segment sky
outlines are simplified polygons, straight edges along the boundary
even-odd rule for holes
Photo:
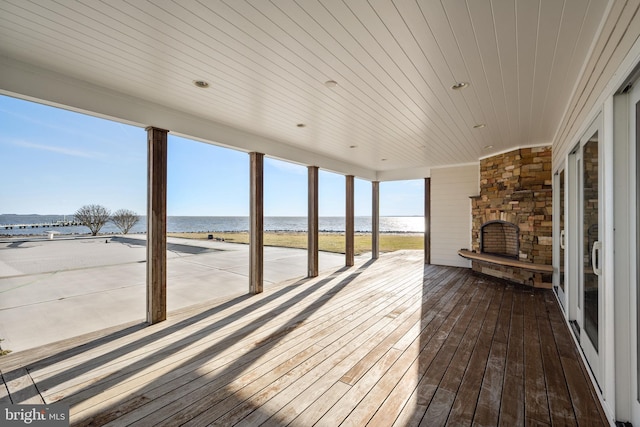
[[[23,100],[0,95],[0,214],[72,214],[83,205],[100,204],[111,210],[128,209],[142,215],[146,213],[146,131],[141,128]],[[244,152],[178,137],[170,133],[168,139],[168,164],[167,205],[168,215],[219,216],[247,216],[249,212],[249,155]],[[307,170],[304,166],[265,157],[264,170],[264,216],[307,216]],[[381,182],[380,187],[380,215],[385,216],[423,216],[424,180]],[[322,169],[319,174],[319,216],[345,216],[345,177]],[[355,216],[371,216],[371,182],[355,178]]]

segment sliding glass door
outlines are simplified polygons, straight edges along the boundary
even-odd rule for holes
[[[602,179],[601,142],[600,118],[598,118],[587,131],[570,157],[572,165],[570,172],[570,193],[569,203],[574,205],[569,218],[571,222],[570,229],[572,236],[569,241],[570,261],[570,271],[574,273],[573,284],[574,290],[569,298],[570,310],[570,317],[584,354],[597,381],[601,383],[602,365],[601,351],[603,339],[602,332],[603,307],[602,288],[602,262],[601,225],[602,211],[600,207],[602,197],[600,184]],[[558,187],[562,193],[563,188]]]
[[[561,167],[559,171],[554,174],[554,216],[556,219],[554,231],[555,235],[559,236],[555,243],[554,252],[557,256],[554,265],[558,266],[554,279],[554,289],[561,304],[562,308],[566,310],[565,259],[566,237],[565,226],[565,168]]]

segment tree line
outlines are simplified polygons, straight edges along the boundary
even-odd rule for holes
[[[76,211],[74,215],[76,221],[90,229],[92,235],[96,236],[102,227],[108,222],[112,222],[123,234],[127,234],[131,229],[139,220],[139,216],[133,211],[126,209],[119,209],[112,214],[109,209],[101,205],[92,204],[83,206]]]

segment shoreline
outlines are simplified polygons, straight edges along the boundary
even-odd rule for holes
[[[399,250],[424,250],[424,233],[394,232],[381,232],[379,242],[381,252],[391,252]],[[214,241],[249,245],[249,231],[235,232],[217,232],[201,231],[199,232],[168,232],[166,237],[185,239],[195,241]],[[81,234],[57,234],[51,239],[41,233],[40,234],[0,235],[0,239],[6,242],[33,241],[48,241],[129,236],[142,239],[146,238],[146,233],[131,233],[127,234],[103,233],[93,236],[89,233]],[[303,249],[307,249],[307,231],[264,231],[263,236],[263,246]],[[339,253],[345,254],[345,231],[319,231],[319,250],[324,252]],[[372,232],[355,232],[354,239],[354,255],[359,255],[370,252],[372,247]]]
[[[89,233],[65,233],[57,232],[56,235],[60,238],[88,237],[125,236],[145,236],[146,232],[129,233],[125,235],[121,233],[99,233],[95,236],[93,236]],[[229,230],[231,231],[171,231],[167,232],[167,237],[176,237],[176,235],[189,235],[212,234],[248,234],[249,230],[237,231]],[[0,233],[0,238],[44,238],[49,232],[42,231],[39,233],[32,233],[16,234]],[[379,231],[380,235],[417,235],[422,236],[424,233],[417,231]],[[308,231],[290,230],[264,230],[264,234],[302,234],[306,235]],[[319,230],[319,235],[344,235],[346,231]],[[371,235],[372,231],[355,231],[354,235]]]

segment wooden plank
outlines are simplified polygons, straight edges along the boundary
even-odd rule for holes
[[[316,378],[320,375],[331,375],[333,371],[339,370],[340,362],[337,369],[327,370],[326,365],[331,366],[331,360],[350,350],[356,351],[350,355],[365,354],[375,340],[376,335],[379,333],[380,319],[385,316],[381,314],[376,317],[378,322],[364,323],[367,327],[364,331],[359,327],[354,329],[348,334],[337,340],[331,340],[327,337],[326,341],[330,341],[330,347],[329,355],[325,354],[319,356],[318,365],[306,373],[300,372],[301,375],[297,378],[293,378],[294,382],[286,389],[289,394],[298,387],[296,384],[307,382],[313,382],[312,378]],[[290,394],[286,398],[286,394],[278,393],[274,398],[289,400],[293,398]],[[322,386],[318,385],[323,381],[315,381],[314,392],[321,392]],[[268,404],[272,407],[276,407],[277,402],[270,398]],[[330,383],[335,383],[339,377],[340,373],[334,374],[334,380]],[[240,418],[238,410],[232,416]],[[293,395],[299,395],[300,390],[296,390]],[[247,395],[247,390],[243,390],[243,394]],[[225,418],[227,423],[230,420]]]
[[[543,295],[548,308],[549,318],[559,354],[577,421],[579,425],[608,425],[609,422],[601,406],[594,386],[591,382],[586,368],[583,363],[577,349],[574,345],[567,325],[562,317],[557,301],[549,291]]]
[[[323,407],[327,405],[323,402],[334,398],[328,394],[335,384],[346,384],[340,379],[344,378],[345,372],[352,367],[355,361],[361,361],[372,355],[370,349],[384,337],[384,342],[392,342],[389,338],[397,334],[398,329],[416,319],[417,310],[412,312],[408,309],[394,317],[384,316],[389,319],[387,325],[374,334],[372,339],[367,340],[365,344],[360,346],[329,370],[323,369],[325,373],[310,387],[296,395],[273,416],[268,423],[285,424],[291,421],[315,402],[322,402],[315,407]],[[379,363],[384,357],[388,361],[392,359],[395,354],[396,358],[402,352],[387,345],[387,353],[378,358],[369,365],[369,371],[377,366],[381,370]],[[324,412],[316,418],[314,422],[322,416]],[[382,342],[375,347],[381,347]],[[418,304],[411,305],[417,308]],[[385,362],[380,366],[386,366]],[[305,418],[309,421],[309,415]],[[317,413],[318,409],[313,412]]]
[[[379,380],[396,362],[402,353],[402,352],[394,348],[390,348],[387,353],[376,362],[362,379],[357,383],[357,387],[373,389]],[[257,425],[255,421],[261,421],[268,416],[261,411],[260,412],[256,411],[249,417],[243,421],[241,425],[249,427]],[[273,419],[271,422],[265,424],[273,427],[277,427],[279,424],[277,419]],[[363,424],[351,424],[347,421],[345,421],[345,425],[365,425]],[[354,389],[352,387],[349,391]]]
[[[5,385],[10,399],[13,404],[43,404],[45,403],[29,373],[26,368],[19,368],[12,371],[1,373]]]
[[[463,257],[472,260],[489,264],[493,264],[523,269],[528,271],[542,273],[553,273],[553,266],[551,265],[536,264],[503,257],[481,253],[477,253],[467,250],[459,250],[458,254]]]
[[[463,287],[462,292],[455,294],[455,298],[433,311],[435,315],[429,316],[429,320],[422,328],[420,332],[414,339],[410,346],[404,351],[399,362],[395,364],[385,376],[384,381],[390,384],[393,384],[402,381],[404,386],[409,388],[409,382],[413,381],[417,382],[419,378],[417,375],[407,375],[407,372],[416,373],[419,366],[419,359],[421,345],[426,345],[430,338],[436,334],[441,326],[446,320],[462,298],[466,295],[475,291],[472,287]],[[350,389],[346,396],[339,402],[335,405],[318,421],[319,425],[330,425],[347,417],[353,408],[353,403],[359,402],[362,398],[363,394],[369,390],[360,388]]]
[[[484,290],[482,299],[453,355],[445,373],[437,387],[434,395],[421,422],[421,425],[445,425],[451,411],[457,393],[461,384],[464,374],[467,370],[472,351],[477,343],[480,330],[489,308],[495,290],[492,287]],[[434,360],[433,366],[444,365],[444,361]]]
[[[166,402],[155,400],[153,407],[148,407],[145,412],[153,413],[154,416],[159,416],[163,413],[167,412],[171,410],[167,405],[173,404],[173,401],[169,400]],[[305,333],[304,338],[306,338],[307,345],[313,343],[317,345],[322,346],[322,341],[319,336],[312,336]],[[200,400],[198,404],[203,410],[211,406],[212,402],[206,399],[204,400]],[[350,316],[349,322],[346,322],[343,326],[349,325],[355,328],[358,324],[357,319]],[[206,389],[202,389],[204,393],[203,397],[211,396],[216,398],[220,396],[217,392],[214,397],[210,392],[211,388],[210,386]],[[372,309],[371,311],[371,307],[368,307],[363,310],[362,316],[370,316],[376,313]],[[292,352],[285,349],[283,349],[283,354],[287,360],[291,356]],[[190,413],[195,411],[194,417],[198,413],[199,409],[193,407],[195,405],[191,405]],[[198,399],[198,396],[192,394],[188,396],[189,401],[194,401],[194,399]],[[242,389],[242,394],[247,395],[249,388],[246,387]],[[190,383],[189,388],[185,389],[187,393],[194,388]],[[269,384],[269,380],[266,376],[265,379],[261,380],[262,382],[266,381],[265,385]],[[390,303],[393,301],[388,298],[384,298],[384,297],[379,300],[385,300]],[[273,374],[272,369],[269,369],[269,365],[266,366],[268,373]],[[249,385],[253,388],[258,387],[257,382]],[[349,343],[349,340],[347,339],[340,345],[343,346]],[[170,399],[176,395],[173,391],[171,396],[166,396]],[[178,419],[169,419],[173,422],[178,422]],[[148,422],[155,424],[154,420],[148,420]],[[360,332],[354,334],[351,338],[358,335]],[[207,411],[210,416],[212,416],[212,412]],[[333,339],[329,341],[330,343],[336,339]],[[125,420],[118,420],[119,422],[123,422]],[[236,379],[235,383],[238,383],[238,379]],[[348,312],[344,315],[347,316]],[[340,325],[339,321],[337,325]],[[364,334],[363,337],[367,337]],[[325,339],[329,339],[326,336]],[[183,421],[182,417],[180,421]],[[258,388],[256,391],[260,390]]]
[[[449,410],[445,414],[443,408],[450,397],[452,403],[455,397],[446,392],[458,388],[453,384],[457,381],[453,378],[457,373],[461,375],[460,371],[456,372],[457,367],[451,365],[454,354],[459,348],[459,343],[473,316],[478,313],[477,306],[482,307],[490,297],[483,289],[478,287],[477,295],[481,296],[481,299],[474,298],[465,309],[465,314],[458,319],[455,327],[447,337],[443,345],[435,356],[429,355],[430,349],[423,349],[420,360],[423,366],[421,369],[424,373],[416,389],[417,398],[416,405],[419,409],[415,411],[411,424],[420,422],[422,424],[431,422],[432,418],[436,420],[442,417],[446,420]],[[432,401],[436,393],[441,387],[443,391],[436,402]],[[463,349],[459,356],[465,357],[463,345]],[[446,371],[450,373],[449,377],[445,379]],[[433,402],[434,407],[430,408]]]
[[[415,363],[407,370],[400,382],[403,387],[397,387],[388,397],[377,412],[371,422],[383,425],[396,425],[401,426],[414,424],[417,425],[428,407],[419,404],[418,384],[428,366],[426,363],[419,363],[421,359],[417,359]],[[475,288],[478,281],[477,277],[471,277],[465,282],[465,287],[470,289]],[[404,389],[412,391],[411,396],[404,392]],[[484,292],[481,287],[479,292]]]
[[[339,318],[340,313],[339,313],[334,310],[331,314],[333,320],[338,323],[330,322],[331,329],[335,329],[336,327],[351,324],[357,327],[357,323],[354,321],[352,316],[358,313],[349,310],[350,306],[344,306],[344,317],[350,317],[349,322],[341,322],[337,321]],[[295,328],[297,329],[286,338],[285,342],[295,339],[295,335],[299,332],[301,335],[306,334],[307,342],[312,343],[317,343],[322,336],[309,334],[310,330],[304,331],[300,328]],[[186,379],[190,377],[180,377],[180,381],[176,381],[175,375],[180,372],[184,372],[182,368],[178,370],[173,369],[171,375],[162,375],[161,377],[163,381],[168,380],[172,381],[169,387],[174,387],[181,384],[182,378]],[[188,369],[196,370],[199,372],[206,372],[206,367],[203,367],[196,359],[189,365],[193,367]],[[367,313],[372,314],[376,311],[371,310],[371,306],[365,306],[362,310],[363,313]],[[393,302],[383,295],[375,300],[380,301],[386,301],[389,303]],[[154,402],[154,406],[157,406],[161,408],[165,405],[160,401]],[[170,392],[175,396],[175,392],[170,388],[162,394]],[[242,357],[249,363],[253,358],[248,360],[246,355]],[[147,393],[144,395],[148,398],[156,399]],[[260,356],[262,353],[258,352],[254,352],[256,357]],[[83,405],[93,407],[93,405],[88,402]],[[192,387],[198,383],[194,382],[188,385]],[[387,291],[393,292],[395,288],[391,288]],[[288,354],[290,353],[285,347],[284,351]],[[366,300],[371,299],[369,294]],[[154,370],[158,370],[156,366],[154,366]],[[264,341],[260,344],[269,343]],[[157,396],[157,391],[153,394]],[[189,389],[186,389],[186,392],[189,392]],[[251,348],[255,347],[255,345],[252,345]],[[253,323],[255,323],[255,319],[253,319]],[[117,393],[117,390],[113,391]],[[149,408],[148,404],[146,408]],[[241,346],[243,344],[238,344]],[[230,361],[234,360],[232,358]],[[246,347],[246,344],[243,345]]]
[[[493,297],[484,321],[475,347],[471,356],[467,370],[465,373],[450,412],[448,422],[454,425],[470,424],[475,412],[489,355],[491,348],[492,340],[498,319],[505,288],[504,284],[491,283],[491,286],[496,288],[496,292]]]
[[[408,425],[410,420],[416,411],[417,405],[417,393],[413,392],[410,396],[403,390],[415,390],[418,384],[420,368],[416,362],[404,375],[400,382],[403,386],[395,389],[384,402],[370,422],[374,425]],[[424,414],[425,407],[422,411]]]
[[[156,367],[157,369],[157,366]]]
[[[390,348],[403,351],[407,348],[394,345],[394,340],[401,336],[405,335],[405,331],[411,327],[411,323],[417,322],[418,328],[423,318],[424,320],[427,316],[423,314],[427,311],[437,311],[435,304],[443,305],[456,293],[451,291],[456,290],[464,283],[460,280],[453,282],[458,286],[451,286],[450,280],[455,280],[458,276],[452,276],[447,275],[439,284],[443,285],[439,288],[437,293],[431,293],[436,289],[432,288],[422,295],[423,306],[409,317],[389,335],[373,350],[368,353],[354,365],[350,362],[353,366],[346,374],[345,372],[339,382],[349,381],[350,384],[354,384],[366,374],[369,370],[382,356],[375,356],[385,348],[388,352]],[[318,421],[324,414],[317,411],[313,412],[318,416],[303,416],[304,425],[311,425]],[[333,399],[325,394],[321,396],[317,396],[315,402],[311,406],[316,406],[325,407],[323,401]],[[298,408],[303,404],[296,399],[289,404]],[[301,395],[302,399],[307,396]],[[397,317],[399,319],[402,314]]]
[[[483,426],[494,426],[498,424],[504,374],[505,362],[507,350],[509,325],[511,314],[513,299],[513,286],[507,286],[505,290],[492,342],[491,349],[489,354],[475,413],[473,419],[474,425]]]
[[[206,336],[206,334],[210,334],[210,332],[206,331],[204,331]]]
[[[421,327],[421,322],[427,318],[423,313],[427,313],[435,306],[436,302],[448,301],[453,294],[458,288],[454,286],[444,289],[449,296],[447,299],[444,295],[439,295],[434,298],[423,298],[425,301],[421,308],[420,316],[423,316],[420,322],[408,323],[397,329],[393,334],[389,336],[350,369],[341,379],[342,382],[351,385],[355,384],[366,372],[388,349],[392,344],[396,349],[404,350],[409,344],[398,344],[401,339],[405,340],[410,339],[412,342],[417,336],[407,335],[413,326]],[[448,283],[446,280],[451,276],[447,276],[440,282],[441,284]],[[457,274],[452,277],[455,278],[459,277]]]
[[[524,404],[525,400],[524,391],[524,311],[523,302],[524,286],[516,286],[514,294],[505,367],[505,374],[501,400],[499,424],[505,426],[523,425],[525,421],[525,411]]]
[[[351,387],[343,382],[339,381],[332,385],[332,387],[322,394],[322,397],[315,400],[298,416],[290,423],[291,425],[308,426],[312,426],[334,405],[341,400]]]
[[[345,359],[337,365],[335,369],[329,370],[327,374],[322,374],[328,371],[321,365],[306,373],[302,378],[291,385],[288,389],[286,393],[279,393],[269,400],[268,404],[271,409],[275,410],[288,401],[291,403],[284,405],[278,414],[282,417],[289,418],[286,408],[288,407],[290,412],[293,400],[297,400],[296,396],[306,396],[313,399],[318,395],[323,394],[317,392],[329,388],[329,385],[335,383],[349,366],[352,363]],[[354,336],[358,336],[358,341],[365,337],[365,344],[359,344],[356,351],[350,354],[349,359],[361,357],[378,341],[369,338],[361,332],[356,330]],[[244,413],[238,413],[237,410],[230,414],[233,418],[226,416],[216,421],[222,425],[232,423],[239,420],[251,406],[243,409]],[[300,393],[297,385],[304,381],[305,377],[310,380],[305,381],[314,383],[313,390],[308,389]],[[263,420],[264,411],[254,415],[249,415],[248,420],[253,423]],[[350,339],[345,342],[338,342],[338,347],[341,351],[350,346],[354,346]],[[403,319],[398,318],[393,319],[394,323],[398,323]],[[317,377],[318,374],[322,375],[322,379]],[[296,415],[298,411],[294,411],[292,415]],[[375,333],[372,337],[379,335],[379,333]],[[332,353],[331,358],[335,355]],[[303,401],[301,405],[305,405]]]
[[[0,372],[0,405],[8,405],[12,403],[11,399],[10,398],[8,388],[1,371]]]
[[[536,311],[538,327],[540,338],[542,358],[548,399],[551,419],[553,425],[576,425],[575,413],[568,390],[562,366],[558,356],[558,351],[549,320],[543,293],[536,293]]]
[[[445,319],[428,338],[422,335],[417,341],[419,348],[418,362],[420,371],[425,373],[417,388],[419,406],[424,405],[431,400],[433,385],[439,382],[454,351],[475,310],[481,299],[481,292],[474,286],[467,296],[462,298],[458,304],[449,312]],[[402,363],[400,370],[390,370],[376,385],[375,392],[369,393],[362,399],[345,420],[346,425],[363,425],[368,422],[378,408],[396,387],[406,370],[406,363]],[[356,384],[352,390],[358,389]]]
[[[359,328],[353,330],[351,334],[333,342],[321,352],[317,356],[314,361],[315,365],[309,364],[298,369],[288,375],[285,383],[280,382],[275,389],[272,384],[251,398],[216,420],[216,425],[229,425],[237,423],[249,425],[257,425],[269,418],[269,414],[279,411],[286,403],[291,401],[305,389],[310,384],[314,384],[314,388],[319,385],[321,377],[328,372],[334,379],[328,383],[335,383],[341,374],[339,370],[328,371],[327,367],[349,355],[365,354],[374,340],[377,330],[370,328],[363,332]],[[267,410],[254,411],[256,401],[261,402],[263,407],[270,408]],[[207,416],[203,417],[205,422],[213,418],[207,414],[202,414]],[[245,394],[250,394],[250,391],[244,391]]]
[[[526,423],[529,424],[535,422],[545,425],[551,425],[544,373],[540,342],[537,323],[535,293],[542,291],[537,290],[526,295],[524,305],[524,353],[525,375],[524,381],[525,399],[524,399]]]
[[[251,324],[257,328],[261,326],[261,323],[256,323],[255,319],[268,313],[270,315],[264,317],[264,323],[268,322],[271,316],[286,312],[290,305],[294,305],[303,301],[293,296],[286,304],[279,306],[277,311],[273,311],[273,305],[277,303],[274,301],[270,304],[264,304],[257,302],[234,314],[214,322],[206,328],[202,328],[202,324],[198,324],[197,334],[191,333],[186,333],[181,329],[172,336],[178,337],[187,336],[192,339],[196,337],[205,337],[210,339],[214,337],[227,335],[236,329],[225,329],[217,330],[217,325],[222,325],[226,326],[235,324],[235,328],[239,328]],[[123,374],[122,366],[129,368],[132,363],[130,358],[123,358],[120,367],[113,363],[103,369],[109,370],[113,370],[118,374]],[[68,374],[73,381],[78,381],[78,372],[69,370]],[[162,354],[158,354],[157,349],[154,353],[154,358],[158,360],[165,360]],[[151,345],[152,350],[160,341],[152,340]],[[122,351],[129,356],[132,352],[126,348]],[[209,329],[216,326],[216,331],[213,335]],[[92,371],[84,375],[89,377],[97,372]],[[93,364],[103,365],[99,359]],[[312,293],[307,293],[306,298],[312,297]],[[253,314],[256,317],[245,316],[249,313]],[[300,288],[298,292],[304,292],[304,288]],[[146,360],[150,363],[156,360]],[[342,276],[336,276],[337,279]]]
[[[0,358],[0,370],[10,370],[28,365],[31,369],[36,370],[45,367],[49,367],[78,355],[83,355],[88,351],[102,345],[102,343],[127,335],[145,328],[147,324],[140,321],[135,321],[93,332],[30,349],[27,351],[22,351],[15,353],[11,353]]]
[[[591,385],[583,373],[580,359],[576,357],[571,358],[561,357],[560,360],[565,374],[565,378],[575,415],[578,425],[603,426],[609,425],[608,421],[599,410],[600,405],[598,401],[594,400],[594,397],[591,392]]]

